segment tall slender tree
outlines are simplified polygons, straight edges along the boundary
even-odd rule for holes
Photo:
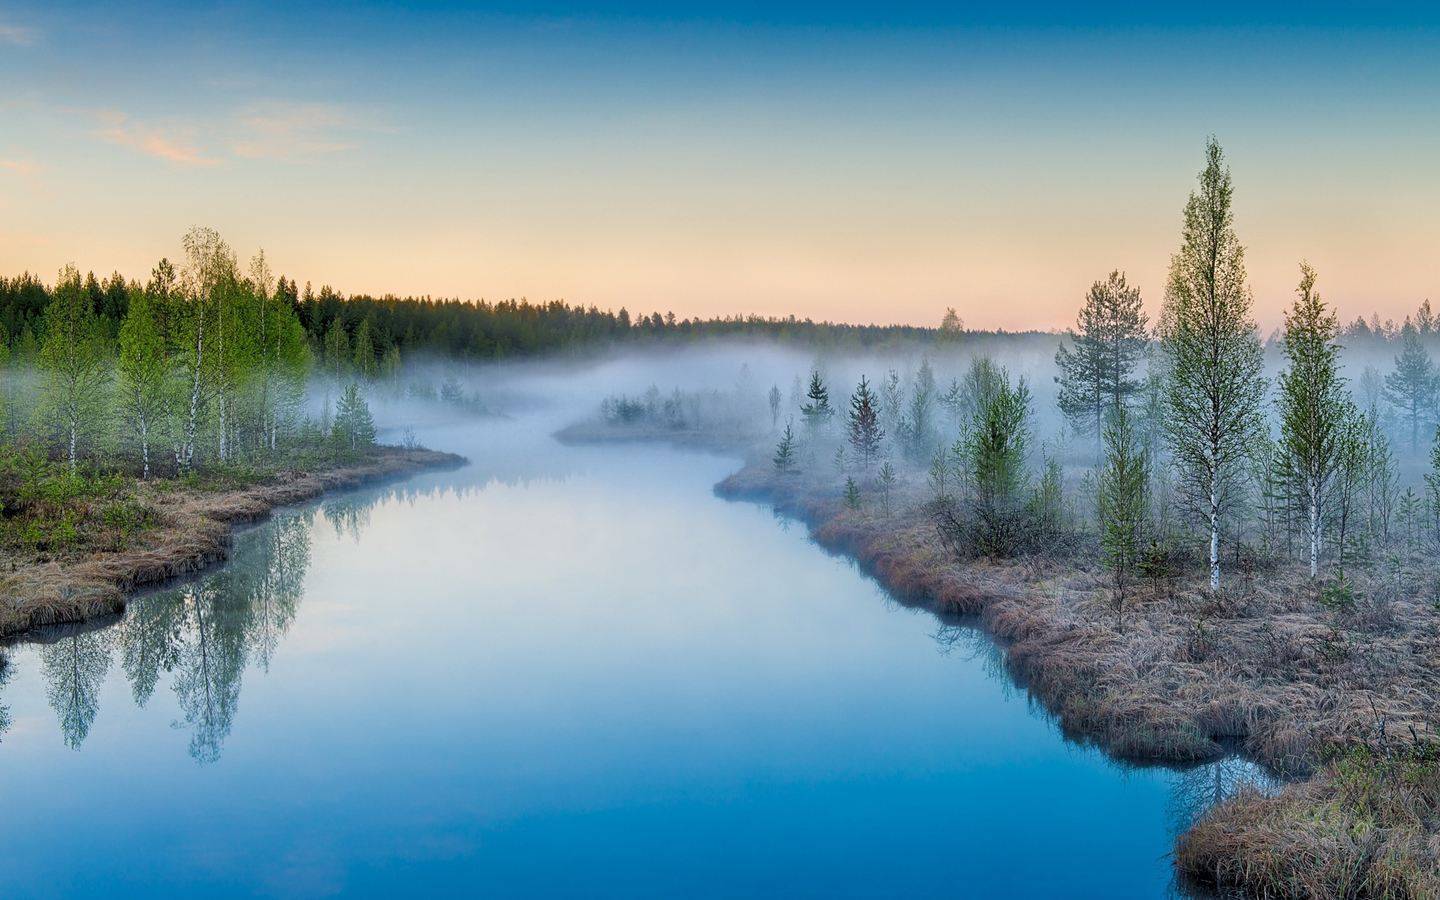
[[[1262,425],[1261,408],[1264,393],[1261,346],[1251,318],[1251,296],[1246,283],[1244,252],[1233,230],[1233,188],[1220,145],[1212,138],[1206,146],[1206,163],[1184,209],[1182,246],[1172,259],[1161,331],[1169,372],[1166,425],[1168,442],[1182,498],[1208,529],[1210,588],[1218,590],[1221,574],[1221,534],[1224,517],[1239,502],[1249,440]]]
[[[1332,482],[1342,461],[1347,424],[1356,414],[1339,370],[1338,322],[1315,288],[1316,274],[1308,264],[1302,263],[1297,296],[1285,320],[1284,350],[1289,367],[1279,376],[1279,411],[1282,451],[1307,523],[1310,577],[1318,577],[1322,539]]]
[[[1098,506],[1103,551],[1114,580],[1113,591],[1118,620],[1123,614],[1129,580],[1136,568],[1143,543],[1148,506],[1148,464],[1141,442],[1124,403],[1111,408],[1103,433],[1106,455],[1098,486]]]
[[[66,443],[69,466],[72,472],[76,471],[81,442],[100,426],[103,413],[104,389],[108,374],[100,324],[95,315],[93,305],[75,268],[68,265],[60,274],[53,297],[44,312],[44,340],[39,354],[46,381],[46,399],[59,425]]]
[[[117,369],[120,409],[140,451],[143,478],[148,479],[151,473],[150,451],[157,425],[162,421],[166,409],[169,364],[163,339],[152,311],[153,300],[147,291],[137,290],[129,301],[128,310],[118,335],[119,352]]]

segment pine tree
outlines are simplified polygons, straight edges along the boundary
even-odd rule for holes
[[[863,470],[868,470],[872,462],[879,452],[884,433],[879,424],[874,395],[870,389],[866,379],[863,375],[851,399],[848,426],[848,436],[850,444],[859,458]]]
[[[40,363],[45,376],[46,400],[64,434],[70,471],[76,471],[81,441],[101,424],[104,388],[107,377],[102,331],[78,272],[72,265],[61,271],[52,299],[44,311],[44,339],[40,352]]]
[[[1421,421],[1434,406],[1437,379],[1435,367],[1414,326],[1407,321],[1401,332],[1402,349],[1395,359],[1395,370],[1385,377],[1385,391],[1387,399],[1409,423],[1411,450],[1418,450]]]
[[[1251,298],[1246,282],[1242,248],[1233,230],[1232,185],[1219,145],[1212,139],[1206,147],[1206,165],[1199,176],[1199,191],[1191,194],[1185,207],[1182,247],[1172,259],[1161,331],[1169,375],[1166,422],[1168,442],[1182,499],[1204,521],[1209,537],[1210,588],[1218,589],[1220,581],[1220,542],[1223,516],[1239,502],[1249,441],[1261,426],[1261,405],[1264,393],[1261,346],[1250,318]]]
[[[852,510],[859,510],[861,506],[861,496],[859,488],[853,477],[847,476],[844,497],[846,506]]]
[[[778,420],[780,412],[782,397],[780,390],[777,385],[773,385],[767,395],[772,421],[772,430],[778,428]]]
[[[1136,568],[1145,542],[1145,526],[1148,504],[1148,464],[1127,410],[1122,403],[1111,410],[1103,434],[1105,449],[1105,464],[1099,480],[1098,508],[1101,530],[1101,539],[1107,565],[1112,572],[1117,620],[1123,613],[1129,578]]]
[[[1282,449],[1288,471],[1292,473],[1307,525],[1310,577],[1318,577],[1323,524],[1326,520],[1331,486],[1340,463],[1346,424],[1354,412],[1339,369],[1338,322],[1315,289],[1316,274],[1308,264],[1301,264],[1302,275],[1294,305],[1286,315],[1284,346],[1289,368],[1280,375],[1279,411]]]
[[[796,469],[796,443],[793,431],[793,420],[787,421],[787,425],[777,446],[773,459],[776,470],[782,474],[792,474]]]
[[[142,477],[148,479],[151,473],[150,450],[154,433],[164,414],[167,400],[167,377],[169,366],[164,343],[152,310],[152,300],[147,291],[136,291],[129,303],[129,308],[118,335],[119,353],[117,370],[120,408],[140,449],[142,465]]]
[[[806,396],[809,401],[800,408],[805,422],[807,431],[812,437],[825,429],[834,413],[834,409],[829,402],[828,388],[825,384],[818,369],[813,368]]]
[[[1054,359],[1060,371],[1055,378],[1060,387],[1058,399],[1061,410],[1081,434],[1094,434],[1100,442],[1107,412],[1125,403],[1141,386],[1134,373],[1145,352],[1147,319],[1143,309],[1139,289],[1130,287],[1123,273],[1114,270],[1107,280],[1094,282],[1078,315],[1076,328],[1068,332],[1069,346],[1061,345]]]

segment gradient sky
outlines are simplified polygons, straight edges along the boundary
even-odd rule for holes
[[[184,4],[0,3],[0,272],[40,271],[48,280],[63,263],[143,277],[193,223],[216,226],[244,256],[263,244],[277,271],[342,290],[552,300],[698,315],[753,312],[858,321],[933,323],[951,305],[974,327],[1064,327],[1092,280],[1125,268],[1155,310],[1207,135],[1225,145],[1237,185],[1237,212],[1262,326],[1278,325],[1305,258],[1319,269],[1321,291],[1347,315],[1401,316],[1440,289],[1440,16],[1420,5],[1316,3],[1296,18],[1280,4],[1222,4],[1177,11],[1158,4],[983,6],[728,3],[498,4],[479,10],[452,4],[297,4],[278,10],[242,0],[203,10]]]

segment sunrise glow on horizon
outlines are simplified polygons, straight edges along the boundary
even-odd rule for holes
[[[1276,326],[1306,259],[1342,316],[1404,317],[1425,297],[1440,298],[1440,117],[1440,30],[1411,11],[1361,12],[1323,3],[1299,23],[1256,7],[1212,8],[1210,17],[1077,21],[977,7],[961,13],[897,6],[883,16],[843,5],[775,11],[756,5],[717,5],[682,14],[639,3],[598,10],[516,3],[482,12],[448,4],[323,6],[281,13],[244,2],[209,12],[158,2],[106,10],[27,2],[0,5],[0,275],[32,270],[49,281],[62,264],[142,278],[192,224],[213,225],[244,255],[263,245],[277,272],[345,292],[550,301],[705,317],[747,313],[844,321],[935,325],[952,305],[972,328],[1065,328],[1091,282],[1122,268],[1156,311],[1207,136],[1222,142],[1235,178],[1237,219],[1262,329]]]

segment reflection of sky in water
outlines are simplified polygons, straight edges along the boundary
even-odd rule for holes
[[[1191,772],[1123,771],[1093,751],[1073,747],[1003,679],[989,643],[894,603],[844,560],[826,555],[759,506],[722,502],[709,490],[733,463],[654,447],[562,448],[520,423],[422,438],[437,445],[468,447],[472,467],[332,498],[241,534],[231,566],[136,602],[120,625],[17,648],[4,694],[12,720],[0,746],[0,869],[6,896],[175,893],[312,895],[471,892],[640,895],[705,894],[973,894],[1155,896],[1167,888],[1169,836],[1191,807],[1234,782],[1236,766]]]

